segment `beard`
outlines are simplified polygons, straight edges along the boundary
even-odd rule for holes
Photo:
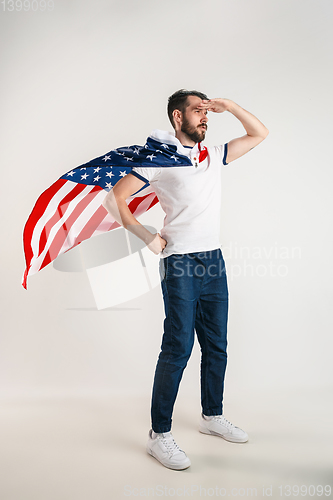
[[[190,125],[188,120],[187,120],[186,116],[183,116],[183,122],[181,127],[181,131],[184,133],[192,140],[196,143],[203,141],[205,138],[207,128],[207,124],[204,124],[205,128],[201,125],[196,127]]]

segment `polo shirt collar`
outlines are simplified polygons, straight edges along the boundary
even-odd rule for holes
[[[176,145],[177,151],[180,155],[188,156],[189,152],[197,153],[199,152],[198,143],[195,144],[192,149],[184,147],[180,142],[178,138],[176,138],[174,132],[165,131],[157,129],[154,129],[150,135],[150,137],[162,143]]]

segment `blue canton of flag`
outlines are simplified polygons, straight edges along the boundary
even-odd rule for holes
[[[191,160],[186,156],[182,155],[177,152],[177,146],[172,144],[164,144],[149,137],[143,147],[137,145],[115,149],[80,166],[63,175],[61,178],[68,179],[81,184],[92,185],[97,185],[109,192],[117,182],[123,177],[130,173],[133,167],[137,166],[142,167],[161,167],[192,166]]]

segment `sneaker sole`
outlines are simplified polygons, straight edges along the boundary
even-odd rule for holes
[[[199,432],[209,435],[220,437],[229,442],[238,443],[245,443],[248,441],[248,437],[247,439],[243,439],[241,438],[237,440],[236,438],[231,439],[228,437],[213,431],[211,431],[205,428],[201,427],[199,427]]]
[[[189,460],[189,464],[185,466],[174,466],[168,465],[162,462],[153,452],[150,448],[147,447],[146,449],[148,454],[150,455],[154,458],[165,467],[170,469],[173,470],[184,470],[190,467],[191,466],[191,462]]]

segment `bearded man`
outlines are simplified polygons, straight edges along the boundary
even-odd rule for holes
[[[185,452],[179,448],[171,432],[173,410],[183,372],[190,357],[196,333],[201,349],[201,413],[199,431],[206,434],[218,436],[230,442],[243,443],[248,441],[247,433],[229,422],[223,414],[223,395],[227,356],[228,291],[225,265],[220,244],[221,171],[223,165],[227,165],[252,149],[267,137],[268,129],[253,115],[231,100],[223,98],[209,99],[203,92],[179,90],[168,99],[168,115],[175,133],[156,130],[150,136],[161,143],[160,151],[173,145],[177,147],[177,153],[190,159],[190,166],[154,166],[152,157],[152,167],[134,167],[131,172],[122,178],[107,195],[103,205],[120,224],[143,240],[151,251],[160,256],[160,273],[165,313],[163,338],[155,372],[151,405],[151,417],[152,425],[148,436],[147,451],[166,467],[178,470],[187,469],[191,463]],[[166,215],[161,233],[152,234],[132,215],[125,200],[148,184],[152,186]],[[201,144],[207,133],[208,112],[221,113],[226,111],[234,115],[244,126],[246,135],[214,147],[205,147]]]

